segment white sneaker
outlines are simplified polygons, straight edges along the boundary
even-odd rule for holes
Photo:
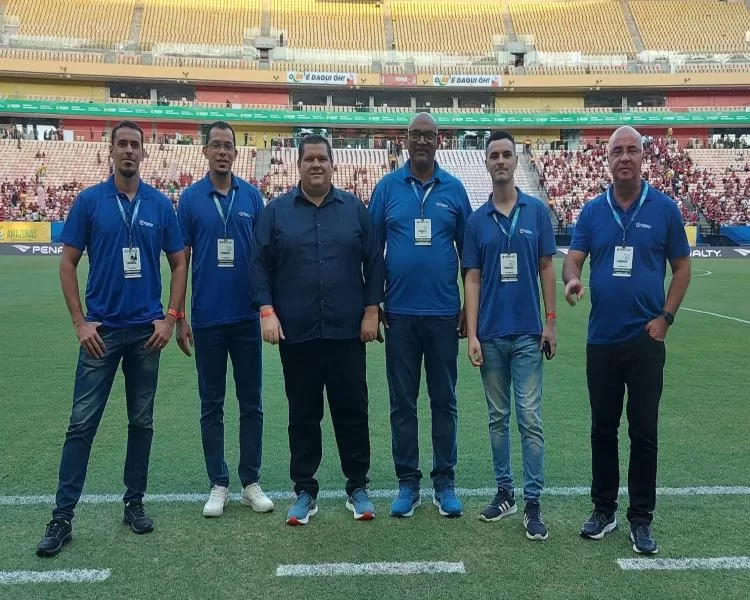
[[[223,515],[224,510],[228,504],[229,498],[229,492],[227,487],[216,485],[212,487],[208,500],[204,506],[203,511],[203,517],[219,517]]]
[[[258,482],[247,485],[243,490],[241,496],[241,503],[244,505],[250,506],[254,511],[263,513],[273,511],[274,509],[274,503],[265,495]]]

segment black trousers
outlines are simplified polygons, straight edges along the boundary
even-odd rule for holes
[[[368,415],[368,392],[366,378],[366,352],[364,344],[356,340],[317,340],[293,344],[280,344],[280,353],[289,407],[288,431],[290,452],[290,477],[294,484],[295,493],[306,491],[317,498],[319,486],[315,476],[320,464],[322,455],[321,424],[324,413],[323,389],[326,391],[343,473],[347,477],[346,490],[349,495],[354,489],[367,486],[370,463],[370,449]]]
[[[630,454],[628,476],[629,506],[627,517],[631,523],[637,521],[651,522],[655,508],[658,440],[658,409],[663,386],[663,369],[665,361],[665,343],[654,340],[645,330],[639,337],[620,344],[587,346],[587,378],[591,410],[592,485],[591,495],[595,508],[611,514],[616,511],[619,482],[618,429],[622,413],[626,385],[628,390],[627,413]]]

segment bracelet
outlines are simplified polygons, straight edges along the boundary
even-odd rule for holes
[[[551,318],[556,319],[557,317],[556,313],[554,312],[549,312],[545,314],[547,319]]]
[[[275,314],[275,312],[273,308],[271,308],[264,311],[260,314],[261,319],[263,319]]]
[[[185,314],[184,312],[179,312],[174,309],[168,309],[167,313],[168,315],[173,317],[177,320],[184,319],[186,315]]]

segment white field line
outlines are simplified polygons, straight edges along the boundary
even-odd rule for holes
[[[622,570],[639,571],[651,570],[664,571],[681,571],[704,570],[735,569],[750,569],[750,557],[720,557],[716,558],[693,558],[671,559],[644,558],[642,559],[617,559],[617,563]]]
[[[91,583],[104,581],[110,577],[111,573],[109,569],[102,570],[86,569],[74,569],[72,570],[30,571],[0,571],[0,585],[19,584],[56,583]]]
[[[733,495],[750,496],[750,486],[691,486],[689,487],[667,487],[657,488],[657,496],[712,496]],[[181,493],[147,494],[144,501],[154,503],[192,503],[205,502],[208,497],[207,493]],[[39,505],[53,506],[55,499],[55,495],[0,495],[0,506]],[[578,486],[576,487],[550,487],[543,491],[543,496],[587,496],[590,492],[590,487]],[[122,503],[122,494],[92,494],[82,496],[80,503],[97,504]],[[456,492],[459,497],[491,497],[497,492],[496,488],[457,488]],[[367,492],[373,499],[391,499],[397,495],[397,489],[372,489]],[[347,496],[343,490],[320,490],[318,499],[343,499]],[[289,500],[296,497],[292,491],[267,491],[268,497],[274,500]],[[426,498],[431,498],[433,494],[432,490],[422,489],[420,494]],[[240,493],[232,493],[229,498],[234,501],[240,501]],[[619,491],[620,495],[627,495],[627,487],[621,487]]]
[[[278,565],[276,575],[280,577],[338,576],[369,575],[403,575],[426,574],[466,574],[463,562],[452,563],[446,562],[373,562],[371,563],[334,563],[312,564]]]

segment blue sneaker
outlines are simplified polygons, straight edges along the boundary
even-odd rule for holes
[[[318,513],[318,508],[316,502],[308,492],[303,491],[298,494],[297,499],[288,512],[286,523],[292,526],[306,525],[311,517]]]
[[[436,490],[433,499],[433,504],[438,507],[439,512],[441,516],[452,518],[459,517],[463,514],[463,509],[461,501],[457,497],[453,488],[445,488],[439,491]]]
[[[391,502],[390,513],[393,517],[401,518],[413,517],[415,508],[420,506],[421,502],[418,488],[402,483],[399,486],[399,492],[397,497]]]
[[[351,511],[354,515],[355,520],[362,521],[368,521],[374,519],[375,515],[374,505],[370,500],[366,491],[364,488],[356,488],[347,499],[346,504],[346,508]]]

